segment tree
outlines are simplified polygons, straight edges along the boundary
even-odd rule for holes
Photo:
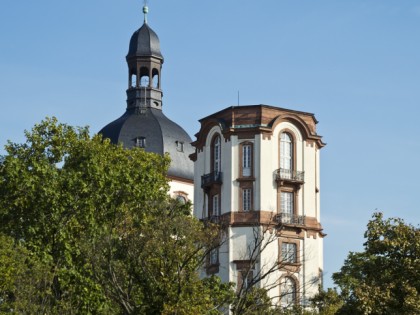
[[[159,207],[159,212],[149,218],[147,223],[143,224],[138,234],[138,229],[123,227],[124,232],[119,234],[118,238],[109,235],[101,240],[92,256],[95,276],[98,281],[104,288],[107,295],[124,309],[126,314],[219,314],[218,308],[229,304],[233,297],[232,284],[228,283],[224,284],[216,277],[200,279],[197,270],[210,250],[214,247],[214,240],[218,237],[218,226],[212,225],[203,228],[203,224],[190,215],[190,204],[182,205],[177,200],[173,200]]]
[[[6,154],[0,162],[0,231],[24,247],[26,252],[48,270],[52,277],[44,288],[49,314],[86,314],[90,313],[113,314],[154,314],[167,313],[179,306],[182,311],[177,314],[188,314],[187,304],[193,300],[195,309],[207,308],[214,310],[230,296],[230,286],[222,284],[215,279],[199,280],[192,271],[205,254],[209,239],[203,239],[203,234],[213,235],[202,224],[191,217],[185,206],[169,200],[166,174],[170,158],[146,152],[139,148],[128,150],[104,140],[98,135],[90,137],[88,128],[77,128],[61,123],[54,118],[45,120],[26,133],[26,144],[7,143]],[[198,290],[203,303],[196,299]]]
[[[382,213],[375,213],[369,222],[365,234],[364,252],[350,252],[343,266],[339,272],[333,274],[333,279],[341,291],[340,295],[341,301],[337,301],[335,295],[335,305],[340,306],[336,314],[420,314],[419,294],[420,288],[420,231],[418,227],[406,223],[401,219],[397,218],[383,219]],[[327,295],[323,303],[334,304],[332,300]]]
[[[327,291],[323,290],[320,286],[319,293],[311,299],[312,308],[319,311],[318,315],[333,315],[337,313],[343,306],[344,302],[342,298],[339,294],[336,289],[328,288]]]
[[[243,280],[239,284],[236,291],[236,295],[231,307],[232,314],[250,315],[257,314],[263,314],[267,315],[276,314],[301,314],[305,313],[297,302],[297,297],[307,288],[319,282],[319,278],[309,279],[299,287],[295,286],[286,288],[286,277],[279,277],[279,273],[288,272],[293,274],[298,272],[299,268],[294,265],[289,263],[290,258],[295,257],[296,253],[291,252],[284,256],[274,259],[270,258],[265,260],[261,259],[262,255],[268,256],[273,245],[277,246],[279,238],[282,236],[284,225],[276,223],[274,216],[268,225],[257,225],[253,227],[253,240],[249,242],[241,260],[247,263],[241,271]],[[269,291],[273,289],[277,293],[269,295]],[[287,306],[283,303],[287,300]]]
[[[29,252],[23,245],[15,241],[10,237],[0,234],[0,314],[11,312],[26,314],[43,314],[48,307],[49,292],[48,287],[52,282],[53,277],[47,265],[40,262],[38,258]]]

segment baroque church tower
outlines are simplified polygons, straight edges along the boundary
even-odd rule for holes
[[[162,67],[164,59],[160,49],[160,43],[157,35],[148,24],[147,19],[148,9],[145,5],[143,9],[144,17],[144,24],[131,36],[128,53],[126,57],[128,68],[127,106],[124,114],[114,121],[105,126],[99,133],[105,138],[109,138],[114,143],[122,143],[126,148],[139,147],[143,148],[148,152],[162,154],[169,153],[171,160],[168,176],[170,180],[170,192],[172,196],[186,200],[193,201],[193,164],[189,157],[194,151],[191,145],[191,139],[184,129],[166,117],[163,112],[163,105],[162,100],[163,96],[161,79]]]

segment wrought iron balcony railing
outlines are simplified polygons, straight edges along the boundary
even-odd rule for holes
[[[288,169],[280,168],[276,170],[276,180],[282,180],[298,182],[304,182],[304,172],[302,171],[297,171]]]
[[[222,172],[216,171],[203,175],[201,178],[201,188],[207,188],[213,185],[214,184],[222,184]]]
[[[285,224],[298,225],[305,225],[305,216],[303,215],[296,215],[288,213],[280,213],[276,215],[276,219],[277,223]]]

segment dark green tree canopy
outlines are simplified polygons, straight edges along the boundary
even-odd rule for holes
[[[365,234],[364,252],[350,252],[343,266],[339,272],[333,274],[333,280],[338,285],[340,294],[335,291],[322,292],[313,301],[322,314],[390,314],[420,314],[420,228],[406,223],[401,219],[397,218],[384,219],[382,213],[375,213],[369,222]],[[328,312],[335,309],[334,313]]]
[[[169,314],[176,308],[178,314],[218,313],[218,307],[228,302],[231,297],[231,284],[221,284],[218,279],[200,280],[196,272],[212,245],[219,232],[215,227],[206,227],[190,215],[189,205],[183,205],[169,198],[166,174],[170,162],[169,157],[146,152],[138,148],[127,150],[111,143],[98,135],[91,137],[87,128],[76,128],[59,122],[54,118],[43,120],[29,132],[25,132],[26,142],[22,144],[7,143],[6,154],[0,161],[0,231],[6,238],[1,240],[0,254],[15,248],[20,257],[26,256],[34,258],[17,260],[24,265],[18,267],[41,282],[39,298],[30,300],[44,314]],[[17,305],[25,305],[27,296],[18,293],[25,285],[32,286],[21,278],[22,271],[14,278],[0,277],[0,306],[17,310]],[[26,263],[34,263],[34,270],[48,270],[45,277],[39,279],[26,268]],[[0,265],[12,268],[6,254],[1,254]]]

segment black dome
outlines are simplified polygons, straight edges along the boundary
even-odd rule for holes
[[[142,27],[133,34],[130,40],[129,50],[127,58],[135,56],[153,56],[158,58],[163,59],[160,49],[160,42],[158,37],[156,33],[149,27],[147,23],[144,23]]]
[[[171,164],[167,175],[190,180],[194,179],[193,163],[188,156],[194,152],[189,135],[178,125],[166,117],[161,110],[151,108],[147,108],[143,114],[136,114],[134,110],[128,110],[121,117],[107,125],[99,132],[105,138],[109,138],[112,143],[122,143],[125,148],[133,148],[136,144],[136,139],[145,139],[145,151],[152,152],[160,154],[169,153],[171,158]]]

